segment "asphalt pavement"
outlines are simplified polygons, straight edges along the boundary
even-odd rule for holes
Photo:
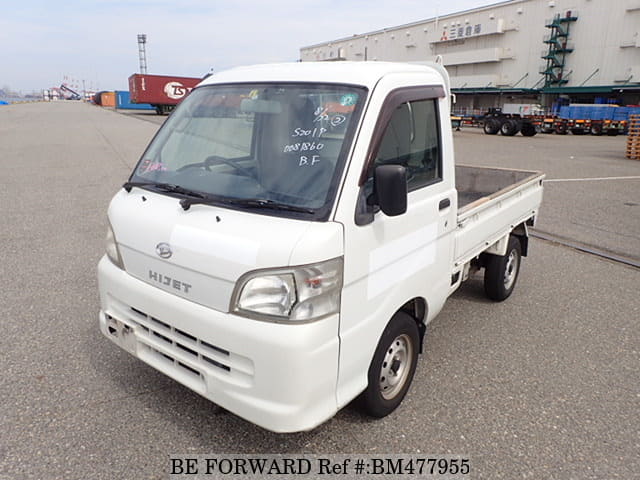
[[[429,327],[425,347],[409,395],[395,413],[381,420],[367,418],[351,405],[314,431],[285,435],[268,432],[225,411],[134,358],[100,335],[97,323],[98,302],[96,264],[103,254],[108,202],[129,174],[163,118],[128,115],[76,102],[19,104],[0,108],[0,254],[2,335],[0,339],[0,479],[166,479],[170,454],[271,453],[302,454],[462,454],[470,457],[472,479],[631,479],[640,473],[640,302],[638,294],[640,270],[547,241],[533,239],[513,296],[499,305],[484,299],[481,276],[468,281],[451,299]],[[624,137],[486,136],[476,130],[466,129],[453,135],[459,163],[544,170],[547,176],[546,191],[538,229],[640,259],[640,179],[580,180],[589,177],[640,177],[640,162],[624,159]]]

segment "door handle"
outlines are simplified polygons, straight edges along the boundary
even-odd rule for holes
[[[450,207],[451,203],[450,199],[448,198],[444,198],[446,199],[442,199],[439,203],[439,207],[438,207],[440,211]]]

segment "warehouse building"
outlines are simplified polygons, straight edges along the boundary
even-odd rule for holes
[[[416,62],[433,61],[439,55],[451,76],[452,87],[457,96],[456,109],[461,113],[472,113],[507,104],[540,104],[547,108],[563,103],[616,103],[622,105],[640,104],[640,0],[510,0],[473,9],[301,48],[301,61],[387,61]]]

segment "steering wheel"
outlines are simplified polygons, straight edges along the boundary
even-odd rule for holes
[[[217,163],[222,163],[232,167],[235,170],[242,175],[255,179],[255,175],[248,168],[244,167],[229,159],[224,158],[216,155],[211,155],[202,162],[193,163],[185,165],[181,167],[176,170],[177,172],[181,172],[191,168],[203,168],[207,171],[211,171],[211,166]]]
[[[211,171],[210,166],[218,163],[222,163],[229,166],[233,168],[241,174],[251,178],[255,178],[254,174],[248,168],[244,167],[229,159],[224,158],[216,155],[211,155],[205,159],[202,165],[207,171]]]

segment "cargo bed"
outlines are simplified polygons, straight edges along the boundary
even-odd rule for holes
[[[455,265],[461,265],[473,258],[506,235],[516,226],[535,216],[542,197],[542,181],[545,176],[541,172],[458,165],[456,169],[456,188],[458,192],[458,213],[457,218],[458,228],[455,245]]]

